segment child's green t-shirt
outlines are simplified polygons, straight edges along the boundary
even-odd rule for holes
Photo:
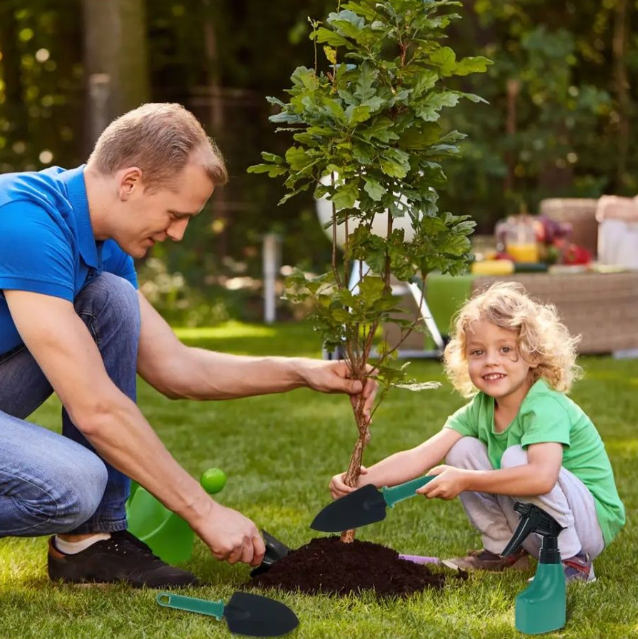
[[[598,519],[606,545],[610,543],[625,523],[625,511],[616,489],[612,468],[600,435],[590,419],[581,408],[565,395],[552,389],[542,380],[537,380],[525,398],[515,419],[505,431],[496,433],[494,425],[494,398],[480,392],[470,402],[448,418],[445,427],[453,429],[463,435],[477,438],[487,446],[488,456],[494,469],[500,469],[502,456],[507,448],[516,445],[526,448],[532,444],[554,442],[563,444],[563,466],[581,480],[594,497]]]

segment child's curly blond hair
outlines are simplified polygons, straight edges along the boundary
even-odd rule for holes
[[[455,317],[455,325],[451,340],[446,348],[444,358],[447,375],[454,386],[464,397],[471,397],[478,392],[470,380],[466,352],[466,332],[472,322],[479,320],[485,320],[499,327],[516,333],[518,346],[521,356],[528,362],[536,366],[530,370],[534,382],[542,378],[554,389],[561,392],[569,392],[574,381],[581,376],[582,370],[576,363],[577,353],[576,346],[581,336],[571,337],[568,328],[560,321],[556,308],[550,304],[543,304],[530,298],[522,285],[512,282],[502,282],[494,284],[465,303]]]

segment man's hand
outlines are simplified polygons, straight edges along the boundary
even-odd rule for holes
[[[306,382],[307,386],[315,390],[326,393],[346,393],[350,395],[354,407],[360,394],[364,401],[364,415],[369,419],[376,395],[378,384],[373,378],[366,379],[364,383],[349,378],[350,369],[346,361],[327,361],[308,359],[304,359],[302,364],[301,373]],[[372,374],[373,368],[368,365],[368,372]]]
[[[232,564],[240,562],[256,566],[261,565],[265,552],[265,545],[255,524],[239,512],[221,505],[211,500],[212,508],[194,527],[196,533],[209,547],[214,557],[219,560],[225,560]]]
[[[361,466],[361,473],[356,487],[351,487],[344,483],[346,473],[341,473],[332,477],[329,487],[333,499],[338,499],[354,491],[363,486],[367,482],[362,481],[362,477],[368,473],[367,469],[363,466]]]
[[[440,465],[430,470],[427,474],[436,476],[438,477],[416,491],[418,494],[422,494],[429,499],[438,498],[450,500],[456,497],[462,492],[467,489],[470,471],[446,465]]]

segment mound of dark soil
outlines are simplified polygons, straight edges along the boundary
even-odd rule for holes
[[[445,586],[446,575],[441,572],[432,572],[429,567],[398,558],[400,553],[378,544],[356,540],[351,543],[343,543],[336,537],[317,538],[279,560],[266,572],[253,578],[251,584],[258,588],[278,588],[289,591],[313,594],[333,594],[344,595],[372,589],[379,597],[404,596],[429,588],[441,589]],[[459,572],[453,578],[467,579],[467,573]]]

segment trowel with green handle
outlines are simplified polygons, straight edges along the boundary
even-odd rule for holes
[[[383,487],[379,489],[372,485],[367,485],[333,502],[321,510],[313,521],[310,527],[315,530],[323,532],[340,532],[385,520],[387,507],[393,507],[396,503],[415,496],[417,490],[425,485],[437,476],[431,475],[418,478],[393,487]]]
[[[282,603],[262,596],[244,592],[234,592],[227,604],[223,600],[211,601],[167,593],[158,593],[157,602],[163,606],[180,610],[213,616],[220,622],[224,617],[232,633],[243,635],[259,637],[281,636],[290,632],[298,626],[299,621],[295,613]]]

